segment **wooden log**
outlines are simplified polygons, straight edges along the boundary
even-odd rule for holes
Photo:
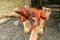
[[[44,19],[40,18],[39,23],[40,23],[39,26],[36,27],[31,33],[29,40],[38,40],[38,34],[40,34],[40,36],[44,34],[43,33],[45,26],[46,23]],[[45,13],[46,17],[47,15],[47,21],[49,18],[50,13],[51,15],[51,10],[49,8],[45,8],[42,10],[46,10]],[[27,22],[26,22],[26,24],[30,24]],[[26,25],[25,25],[25,27],[28,27]],[[31,25],[27,25],[29,26]],[[26,29],[26,28],[25,28],[25,29]]]

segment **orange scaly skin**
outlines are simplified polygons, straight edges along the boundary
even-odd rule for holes
[[[35,8],[31,8],[31,9],[34,13],[34,18],[35,16],[38,20],[40,17],[46,20],[47,23],[46,16],[45,17],[44,12],[41,10],[39,10]],[[30,32],[34,30],[37,26],[38,25],[33,25],[30,30]]]
[[[44,16],[44,11],[34,8],[30,8],[30,11],[31,9],[34,13],[33,17],[34,17],[38,20],[40,18],[42,18],[47,21],[46,18],[45,14]],[[26,17],[30,18],[29,17],[29,16],[28,12],[24,9],[22,9],[20,8],[21,11],[19,12],[23,13],[24,17],[22,17],[22,20],[23,22],[26,21]],[[34,30],[37,26],[38,25],[33,25],[30,30],[30,31]]]

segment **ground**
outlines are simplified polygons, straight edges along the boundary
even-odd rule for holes
[[[24,31],[22,23],[20,19],[14,17],[14,18],[11,19],[5,22],[0,24],[0,40],[28,40],[30,35],[31,34],[26,34]],[[58,28],[59,28],[57,24],[57,20],[54,19],[54,12],[52,15],[51,13],[48,24],[45,29],[44,35],[42,36],[40,40],[60,40],[60,32]],[[16,25],[13,23],[17,21],[19,21],[18,24],[19,25]],[[16,22],[16,24],[17,24],[17,23]]]
[[[28,40],[29,39],[30,34],[27,34],[24,32],[24,29],[23,29],[23,24],[22,24],[22,21],[19,19],[14,17],[8,20],[7,19],[4,19],[2,21],[0,21],[0,40]],[[58,26],[57,20],[54,18],[54,16],[56,13],[52,12],[52,14],[51,14],[47,25],[46,25],[45,32],[44,32],[44,35],[40,38],[40,40],[60,40],[60,30],[59,30],[59,26]],[[14,8],[16,8],[18,6],[23,4],[21,2],[23,2],[23,1],[20,2],[19,0],[17,1],[16,0],[14,1],[14,0],[10,1],[10,0],[0,0],[0,14],[9,13],[12,12],[14,10]],[[14,24],[16,21],[18,21],[16,24]],[[5,20],[7,20],[6,22]],[[4,21],[3,23],[2,21]],[[16,4],[18,4],[16,5]],[[20,3],[21,3],[21,4]],[[12,5],[13,5],[13,6]],[[1,19],[0,19],[1,20]],[[17,23],[18,23],[18,24]],[[16,25],[17,24],[17,25]]]

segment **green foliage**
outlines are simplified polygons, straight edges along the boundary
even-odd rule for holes
[[[55,16],[54,16],[57,22],[60,23],[60,12],[56,12]]]
[[[55,18],[60,19],[60,12],[58,12],[55,16]]]
[[[31,0],[31,6],[34,7],[39,8],[40,4],[41,6],[42,4],[40,0]]]

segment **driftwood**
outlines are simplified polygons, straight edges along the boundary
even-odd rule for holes
[[[28,40],[38,40],[38,36],[41,35],[39,36],[43,35],[45,26],[46,25],[46,21],[44,19],[40,18],[39,23],[40,23],[39,26],[38,26],[31,32],[30,39]],[[31,26],[28,20],[23,23],[24,25],[24,29],[26,33],[28,33]],[[51,15],[51,9],[47,8],[43,8],[43,9],[45,12],[45,14],[47,18],[48,21],[49,18],[50,13]]]

